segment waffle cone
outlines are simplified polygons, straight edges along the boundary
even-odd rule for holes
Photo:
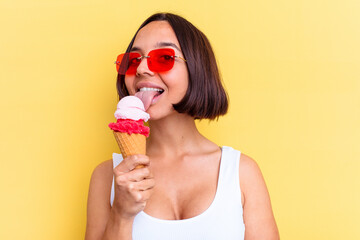
[[[139,134],[135,133],[131,134],[120,132],[113,131],[114,135],[119,147],[122,154],[123,158],[126,158],[128,156],[137,154],[141,154],[145,155],[146,151],[146,136]],[[140,164],[138,167],[141,166]]]

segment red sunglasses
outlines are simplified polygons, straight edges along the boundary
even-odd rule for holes
[[[117,61],[115,62],[117,71],[121,75],[132,75],[136,74],[138,66],[140,65],[142,59],[145,58],[147,59],[148,68],[153,72],[163,72],[168,71],[172,69],[174,65],[175,58],[179,58],[186,62],[184,58],[175,55],[174,49],[168,48],[162,48],[160,49],[155,49],[149,52],[147,56],[143,56],[139,53],[133,52],[121,54],[117,57]]]

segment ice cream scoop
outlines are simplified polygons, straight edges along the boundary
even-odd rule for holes
[[[142,120],[146,122],[147,122],[150,117],[150,115],[149,114],[145,112],[145,108],[143,103],[141,99],[135,96],[126,96],[119,101],[117,105],[117,109],[114,114],[116,119],[129,119],[134,120],[136,121],[141,119]]]
[[[114,114],[118,122],[109,124],[110,129],[112,129],[117,142],[124,159],[125,158],[130,155],[139,154],[146,154],[146,137],[149,137],[150,128],[144,125],[144,121],[146,122],[150,118],[149,114],[145,112],[144,104],[138,97],[132,96],[127,96],[122,98],[117,105],[117,109]],[[142,167],[140,164],[137,168]]]

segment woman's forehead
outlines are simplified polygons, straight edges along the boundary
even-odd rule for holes
[[[172,44],[175,49],[180,49],[179,43],[176,36],[174,31],[171,26],[167,21],[153,21],[148,24],[139,31],[135,39],[133,46],[135,48],[147,50],[145,49],[151,49],[161,47],[164,45],[170,46]]]

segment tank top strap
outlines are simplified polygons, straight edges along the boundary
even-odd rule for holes
[[[120,164],[123,159],[122,155],[117,153],[113,153],[113,169]],[[115,195],[114,184],[115,184],[114,181],[114,177],[113,177],[111,190],[110,203],[112,207]]]
[[[237,202],[241,203],[241,194],[239,176],[239,168],[241,152],[232,148],[227,146],[222,146],[222,156],[220,170],[219,175],[218,186],[219,198],[227,198],[231,197],[233,201],[231,202]],[[219,200],[224,203],[229,200],[228,199],[223,199]]]

